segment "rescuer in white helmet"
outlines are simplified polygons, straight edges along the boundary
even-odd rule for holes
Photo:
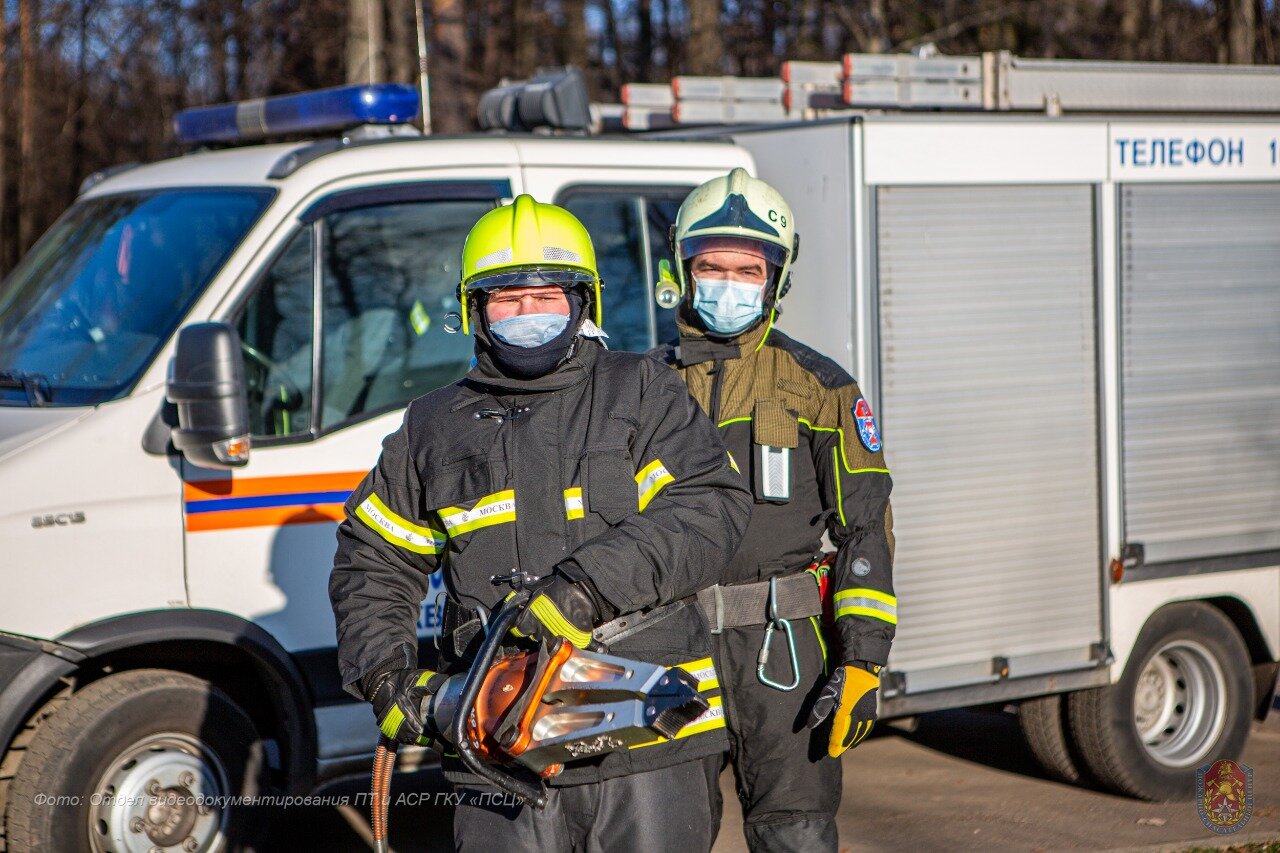
[[[893,536],[889,497],[892,485],[873,412],[853,379],[834,362],[783,334],[775,325],[799,245],[791,208],[775,189],[738,168],[695,189],[681,206],[671,235],[677,270],[657,285],[659,303],[679,304],[679,340],[654,351],[678,372],[714,423],[755,500],[749,528],[719,586],[698,595],[715,640],[713,655],[722,690],[738,793],[744,809],[746,839],[751,850],[837,850],[835,815],[841,797],[841,754],[867,737],[875,720],[880,668],[886,663],[898,616],[892,581]],[[824,556],[820,540],[825,532],[838,551]]]

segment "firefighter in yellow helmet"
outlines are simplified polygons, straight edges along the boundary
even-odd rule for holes
[[[715,424],[755,498],[751,522],[719,588],[699,595],[715,636],[715,662],[720,681],[747,841],[752,851],[837,850],[835,815],[841,797],[841,754],[867,736],[875,720],[880,668],[886,663],[897,619],[892,573],[891,482],[873,412],[852,377],[831,360],[785,335],[775,326],[799,245],[793,213],[780,192],[740,168],[695,188],[680,208],[672,233],[677,273],[658,284],[658,301],[679,305],[679,339],[655,353],[677,370]],[[833,559],[820,553],[824,532],[837,549]]]
[[[540,812],[490,795],[445,754],[444,769],[463,795],[453,819],[458,850],[708,850],[715,833],[716,776],[727,743],[710,656],[710,637],[694,597],[718,581],[746,525],[751,500],[710,423],[675,374],[645,355],[609,352],[604,345],[596,260],[587,231],[569,212],[524,195],[480,218],[465,241],[459,294],[464,327],[475,335],[476,364],[463,380],[412,401],[400,428],[386,438],[379,462],[348,499],[330,584],[345,689],[371,703],[382,734],[408,744],[439,734],[427,729],[422,706],[448,673],[466,670],[487,614],[516,589],[531,591],[512,644],[531,644],[564,636],[582,648],[598,630],[614,655],[696,671],[712,709],[674,737],[568,764],[553,780],[548,806]],[[439,661],[419,662],[415,622],[431,573],[442,569],[447,593]],[[641,612],[648,614],[641,630],[619,630]]]

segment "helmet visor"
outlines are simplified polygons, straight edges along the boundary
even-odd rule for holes
[[[678,245],[678,252],[681,260],[687,260],[702,254],[718,252],[733,252],[745,254],[760,258],[776,267],[781,267],[787,259],[788,251],[777,244],[750,238],[720,235],[710,235],[701,237],[693,237],[680,241]]]
[[[510,270],[489,276],[480,277],[466,284],[467,290],[490,290],[514,287],[527,287],[550,286],[567,287],[577,285],[591,285],[596,279],[589,274],[578,270],[528,268],[517,270]]]

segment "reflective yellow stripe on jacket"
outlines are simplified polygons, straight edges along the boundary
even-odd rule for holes
[[[356,509],[355,514],[368,527],[384,539],[392,544],[415,553],[435,555],[443,551],[446,541],[446,535],[430,528],[413,523],[391,511],[376,493],[371,493],[367,499]]]
[[[848,615],[864,616],[878,619],[897,625],[897,601],[895,596],[868,588],[854,588],[837,591],[834,598],[837,618]]]
[[[581,487],[574,487],[564,490],[563,494],[566,514],[566,519],[571,520],[580,519],[584,518],[584,505],[583,492]]]
[[[447,507],[440,510],[438,514],[449,536],[455,536],[481,528],[516,521],[514,491],[510,489],[480,498],[469,511],[456,507]]]
[[[660,459],[655,459],[638,472],[635,476],[638,490],[638,508],[642,513],[647,506],[661,491],[667,485],[676,480]]]

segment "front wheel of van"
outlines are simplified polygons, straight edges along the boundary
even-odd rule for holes
[[[1156,612],[1143,628],[1120,680],[1115,685],[1072,693],[1068,708],[1071,732],[1090,771],[1106,786],[1118,792],[1154,801],[1188,800],[1195,794],[1197,769],[1223,758],[1239,759],[1251,725],[1254,691],[1247,648],[1233,624],[1222,612],[1208,604],[1193,602],[1170,606]]]
[[[248,810],[241,804],[261,791],[266,769],[262,742],[247,714],[219,688],[189,675],[163,670],[136,670],[106,677],[73,694],[36,732],[10,789],[7,828],[12,849],[39,851],[83,850],[98,853],[151,853],[156,850],[189,853],[245,849],[249,842]]]

